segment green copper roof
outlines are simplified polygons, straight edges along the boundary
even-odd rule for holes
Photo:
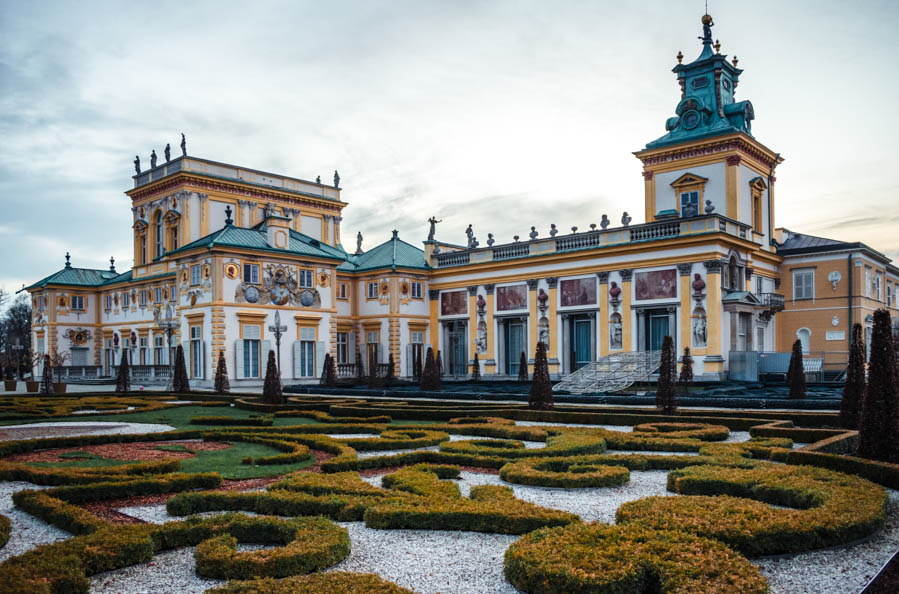
[[[65,268],[37,282],[22,290],[29,290],[45,287],[49,285],[57,285],[91,287],[97,287],[119,276],[115,271],[77,268],[73,268],[67,264]]]
[[[720,135],[742,132],[751,136],[751,122],[754,118],[754,108],[749,100],[736,102],[734,95],[742,70],[736,67],[736,57],[732,64],[726,60],[727,56],[713,51],[711,29],[714,24],[709,14],[703,16],[702,51],[695,61],[687,64],[679,64],[673,68],[682,90],[682,97],[675,110],[676,116],[666,120],[667,134],[645,145],[647,150],[674,144]]]
[[[398,268],[428,269],[429,267],[424,257],[424,251],[399,239],[397,231],[394,231],[391,239],[362,254],[351,256],[349,261],[341,265],[337,270],[349,272],[357,272],[388,268],[394,270]]]
[[[244,228],[231,225],[227,225],[219,230],[170,252],[166,253],[164,257],[170,256],[197,248],[205,248],[210,249],[214,246],[241,248],[331,259],[345,260],[349,257],[345,252],[313,238],[290,229],[290,238],[286,249],[273,248],[268,244],[266,226],[264,222],[252,228]]]

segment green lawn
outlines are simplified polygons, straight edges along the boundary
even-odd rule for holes
[[[181,459],[182,471],[188,473],[217,472],[227,479],[237,479],[260,478],[276,476],[304,468],[315,463],[312,459],[303,462],[292,464],[253,466],[241,464],[241,460],[247,457],[255,458],[276,455],[282,452],[262,445],[238,442],[230,442],[232,447],[223,450],[201,451],[193,458]],[[84,452],[75,458],[70,454],[64,456],[73,458],[72,461],[31,463],[32,466],[61,468],[117,466],[133,463],[125,461],[107,459],[97,455]]]

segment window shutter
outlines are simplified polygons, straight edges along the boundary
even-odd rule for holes
[[[244,362],[244,341],[239,339],[235,341],[235,379],[241,379],[245,377]]]
[[[386,349],[382,349],[380,344],[378,347],[378,362],[383,364],[387,362],[387,354]]]
[[[324,341],[317,341],[315,344],[315,361],[316,377],[321,377],[323,371],[324,365],[325,344]]]
[[[293,341],[293,378],[301,378],[301,341]]]
[[[368,368],[368,358],[367,345],[364,340],[364,333],[360,335],[359,355],[361,360],[357,362],[360,366],[363,372],[363,374],[367,372]]]
[[[405,373],[400,372],[398,375],[405,376],[412,376],[413,374],[412,370],[413,366],[413,348],[411,344],[407,344],[406,347],[405,368],[402,364],[399,367],[405,371]]]
[[[268,340],[262,340],[260,343],[260,353],[261,357],[260,368],[260,376],[264,378],[267,371],[267,368],[269,356],[269,352],[274,349],[272,341]],[[279,363],[276,359],[276,365]]]
[[[356,351],[355,336],[355,332],[351,331],[348,335],[348,342],[347,346],[348,352],[348,363],[355,363]]]
[[[182,341],[183,355],[184,355],[185,365],[187,372],[187,377],[192,379],[196,379],[193,374],[193,367],[191,359],[190,340],[186,341]]]
[[[206,344],[205,339],[201,344],[201,349],[203,360],[201,368],[202,372],[202,379],[206,379],[207,375],[207,367]]]

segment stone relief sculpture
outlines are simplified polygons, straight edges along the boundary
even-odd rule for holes
[[[618,302],[620,297],[621,289],[614,280],[610,284],[609,294],[612,301],[614,302]]]
[[[289,305],[297,307],[321,307],[321,296],[316,289],[299,288],[294,271],[290,268],[266,264],[261,286],[249,285],[241,282],[235,290],[235,303],[255,303],[281,305]]]
[[[707,344],[707,326],[706,313],[704,309],[698,306],[694,311],[691,319],[692,325],[692,343],[693,347],[705,347]]]
[[[542,316],[538,322],[538,341],[541,342],[549,347],[550,338],[549,321],[546,316]]]
[[[622,349],[623,340],[622,339],[622,319],[620,313],[614,313],[610,316],[609,325],[609,342],[611,350],[618,350]]]
[[[482,320],[478,323],[477,330],[476,346],[478,354],[487,354],[487,326],[485,321]]]

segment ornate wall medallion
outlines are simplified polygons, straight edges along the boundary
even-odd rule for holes
[[[309,307],[313,305],[315,301],[315,296],[312,291],[306,290],[301,293],[300,297],[300,301],[301,305],[305,307]]]
[[[330,276],[327,271],[319,272],[318,278],[318,282],[319,286],[324,287],[329,286]]]
[[[246,301],[250,303],[254,303],[258,302],[260,296],[259,291],[255,286],[248,286],[244,291],[244,297]]]
[[[239,272],[239,267],[234,263],[227,263],[224,268],[224,272],[227,278],[234,279],[238,278]]]

